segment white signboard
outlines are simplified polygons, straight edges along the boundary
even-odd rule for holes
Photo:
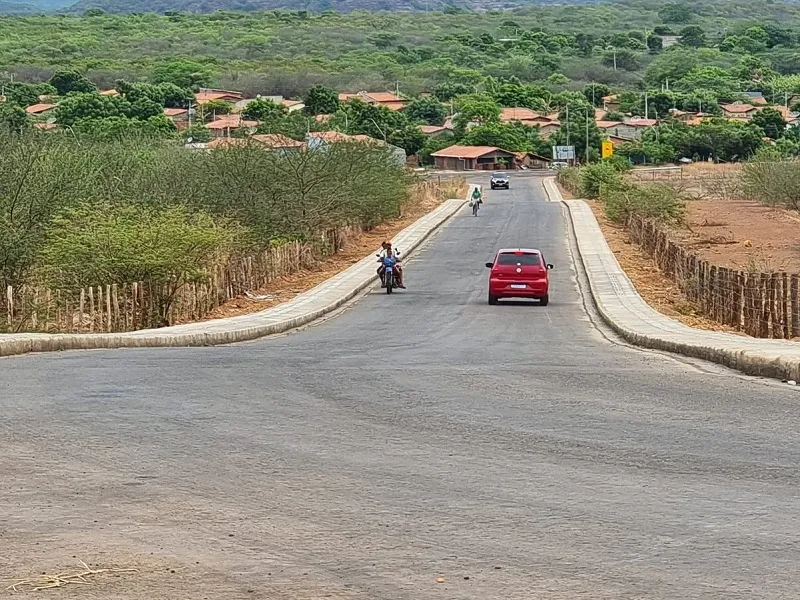
[[[552,151],[554,160],[575,160],[575,146],[553,146]]]

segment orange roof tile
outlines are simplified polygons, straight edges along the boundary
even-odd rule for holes
[[[607,129],[622,125],[622,123],[618,121],[607,121],[601,120],[596,122],[596,126],[601,129]]]
[[[529,120],[541,117],[540,114],[530,109],[522,107],[508,107],[501,110],[500,121],[523,120]]]
[[[164,115],[169,117],[172,116],[177,116],[183,114],[188,113],[188,109],[178,108],[164,108],[163,111]]]
[[[33,115],[40,114],[56,108],[55,104],[38,103],[40,104],[35,104],[24,109],[26,112]]]
[[[119,92],[115,89],[108,89],[110,90],[106,90],[99,92],[100,95],[105,96],[118,96]]]
[[[198,104],[202,104],[216,100],[221,100],[231,102],[237,102],[243,99],[243,95],[238,92],[232,92],[221,90],[202,90],[195,94],[195,99]]]
[[[240,115],[235,114],[233,115],[225,115],[212,122],[207,124],[206,127],[210,129],[217,130],[232,128],[245,127],[249,128],[256,127],[259,125],[258,121],[243,120]]]
[[[255,134],[250,138],[266,146],[274,148],[295,148],[304,146],[304,143],[293,139],[281,134]]]
[[[514,154],[496,147],[480,146],[468,146],[454,145],[431,154],[431,156],[438,157],[469,159],[479,158],[487,154],[498,151],[510,154]]]
[[[636,118],[631,119],[625,124],[634,127],[651,127],[657,125],[658,121],[654,119]]]
[[[756,108],[750,104],[722,104],[721,107],[724,111],[729,113],[740,114],[749,112],[755,110]]]
[[[418,127],[422,132],[429,135],[445,131],[447,130],[444,126],[428,125],[422,125]]]

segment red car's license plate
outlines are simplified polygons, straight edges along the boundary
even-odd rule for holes
[[[510,287],[514,289],[525,289],[527,286],[524,284],[511,284]]]

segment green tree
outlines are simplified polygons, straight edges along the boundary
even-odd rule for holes
[[[211,100],[197,106],[197,110],[202,120],[208,120],[218,115],[224,115],[229,114],[233,111],[233,106],[231,103],[221,100]]]
[[[447,110],[439,100],[434,97],[423,97],[421,98],[416,98],[409,103],[405,109],[405,114],[409,121],[413,123],[423,123],[431,125],[439,125],[443,124],[447,115]]]
[[[663,5],[658,11],[659,18],[665,23],[686,23],[692,20],[694,15],[692,5],[681,2],[679,3],[671,3]]]
[[[305,111],[310,115],[332,114],[336,112],[340,106],[337,93],[331,89],[321,85],[315,85],[309,89],[304,98]]]
[[[499,117],[501,113],[501,107],[491,98],[485,95],[479,94],[471,94],[459,98],[457,104],[457,113],[453,120],[454,127],[461,132],[465,131],[470,123],[475,123],[479,125],[488,123],[499,122]]]
[[[409,125],[395,131],[388,135],[388,142],[394,145],[404,149],[409,156],[416,154],[424,147],[427,137],[418,127]]]
[[[54,87],[46,83],[37,84],[19,83],[6,84],[5,91],[8,101],[15,103],[23,107],[31,106],[40,102],[39,95],[56,95],[58,92]]]
[[[72,126],[77,121],[83,119],[100,119],[112,117],[126,116],[126,111],[130,104],[124,98],[103,96],[93,93],[82,93],[71,95],[62,100],[56,110],[56,120],[59,124]]]
[[[247,118],[265,123],[276,123],[283,119],[287,113],[287,109],[283,106],[276,103],[268,99],[258,98],[248,103],[243,113]]]
[[[152,74],[152,81],[157,84],[164,83],[171,83],[180,88],[187,89],[195,89],[201,87],[210,85],[212,76],[210,69],[204,64],[188,60],[183,59],[160,62],[154,68]]]
[[[383,106],[364,103],[357,99],[352,99],[343,105],[347,118],[347,134],[364,134],[380,140],[388,140],[392,133],[403,128],[409,123],[401,113],[393,111]]]
[[[641,65],[640,54],[633,50],[622,48],[617,50],[607,50],[602,57],[602,64],[608,67],[614,67],[628,71],[634,71],[639,69]]]
[[[771,107],[765,107],[754,115],[751,122],[761,128],[766,136],[774,140],[780,138],[783,134],[786,127],[786,123],[781,113],[777,110]]]
[[[75,70],[58,70],[49,81],[50,85],[54,87],[60,95],[65,95],[71,92],[78,92],[82,93],[89,92],[94,92],[97,90],[96,86],[83,75]]]
[[[561,119],[561,127],[551,136],[552,145],[571,145],[575,147],[576,154],[581,160],[586,161],[587,136],[590,154],[587,160],[593,160],[599,156],[601,144],[601,136],[591,112],[587,118],[586,111],[581,112],[570,109],[570,120],[566,121],[566,112]]]
[[[650,34],[647,38],[646,44],[648,49],[650,53],[655,54],[660,52],[663,48],[663,39],[661,36],[654,34]]]
[[[183,138],[194,143],[208,143],[214,139],[214,133],[201,123],[199,124],[195,124],[183,130],[182,133]]]
[[[0,103],[0,136],[4,133],[20,133],[30,125],[30,120],[26,111],[19,106],[10,102]]]
[[[460,82],[445,81],[436,85],[433,91],[433,95],[442,102],[448,102],[459,96],[468,94],[474,90],[473,86],[466,83]]]
[[[136,281],[146,281],[170,287],[159,310],[162,319],[168,316],[171,302],[178,290],[189,282],[208,277],[208,271],[216,261],[233,250],[239,229],[230,221],[181,206],[158,209],[136,204],[126,205],[84,203],[64,209],[55,216],[48,228],[40,254],[40,277],[49,285],[77,288],[104,283],[124,283]]]
[[[583,94],[587,101],[594,106],[599,107],[603,105],[603,101],[602,98],[610,95],[610,90],[607,85],[598,83],[591,83],[583,88]]]
[[[680,43],[684,46],[695,48],[699,48],[706,45],[706,37],[705,32],[700,26],[691,25],[683,28],[680,32]]]

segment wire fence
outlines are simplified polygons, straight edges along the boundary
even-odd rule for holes
[[[696,304],[704,315],[718,322],[754,337],[791,339],[800,336],[800,275],[783,272],[763,272],[747,270],[737,270],[714,265],[696,256],[671,239],[668,233],[652,221],[639,217],[630,217],[627,228],[631,239],[653,258],[659,269],[677,284],[688,300]]]

